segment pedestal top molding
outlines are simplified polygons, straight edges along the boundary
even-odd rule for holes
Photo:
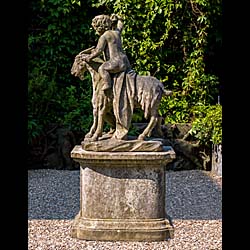
[[[71,152],[71,156],[74,160],[79,161],[84,160],[85,162],[88,161],[99,161],[99,160],[103,162],[112,160],[113,161],[127,161],[131,162],[140,161],[151,161],[152,164],[152,160],[157,164],[159,164],[159,161],[167,163],[172,161],[172,160],[176,158],[176,156],[175,152],[172,147],[168,146],[163,146],[163,151],[157,152],[103,152],[87,151],[83,149],[81,145],[76,145],[72,151]]]

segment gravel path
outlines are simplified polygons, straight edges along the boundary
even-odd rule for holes
[[[53,170],[28,170],[29,197],[28,202],[28,232],[29,236],[28,241],[28,250],[75,250],[79,249],[96,250],[154,250],[166,249],[175,250],[218,250],[222,249],[222,206],[221,202],[222,198],[221,194],[222,182],[221,178],[213,175],[209,172],[196,170],[172,172],[167,172],[166,183],[167,183],[166,202],[167,210],[175,229],[174,238],[167,241],[157,242],[119,242],[87,241],[75,239],[70,237],[70,227],[72,220],[78,212],[80,207],[79,196],[79,189],[80,185],[79,178],[79,171]]]

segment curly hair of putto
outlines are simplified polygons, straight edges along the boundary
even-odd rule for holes
[[[112,22],[110,18],[110,16],[106,15],[99,15],[95,17],[92,20],[92,25],[95,30],[109,30],[111,27]]]

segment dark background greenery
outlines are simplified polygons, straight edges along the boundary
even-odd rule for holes
[[[102,0],[46,0],[31,0],[29,4],[28,43],[28,141],[30,148],[43,143],[43,139],[53,126],[61,125],[82,136],[89,130],[92,121],[91,90],[91,78],[87,73],[85,80],[81,81],[69,73],[75,56],[82,50],[96,45],[98,37],[91,28],[91,19],[98,14],[120,14],[124,19],[123,44],[132,66],[139,74],[148,75],[153,75],[162,81],[166,89],[173,90],[173,96],[165,98],[161,102],[160,112],[166,123],[193,123],[192,134],[202,143],[221,143],[222,139],[222,109],[218,101],[220,90],[222,31],[221,23],[222,13],[222,5],[221,0]],[[139,114],[134,116],[136,121],[143,121],[143,117]]]

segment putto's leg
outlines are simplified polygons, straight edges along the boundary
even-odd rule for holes
[[[106,63],[105,63],[99,67],[98,71],[101,76],[103,80],[102,82],[103,84],[102,89],[103,91],[107,90],[111,88],[111,79],[110,74],[107,70],[107,68],[108,68]]]

